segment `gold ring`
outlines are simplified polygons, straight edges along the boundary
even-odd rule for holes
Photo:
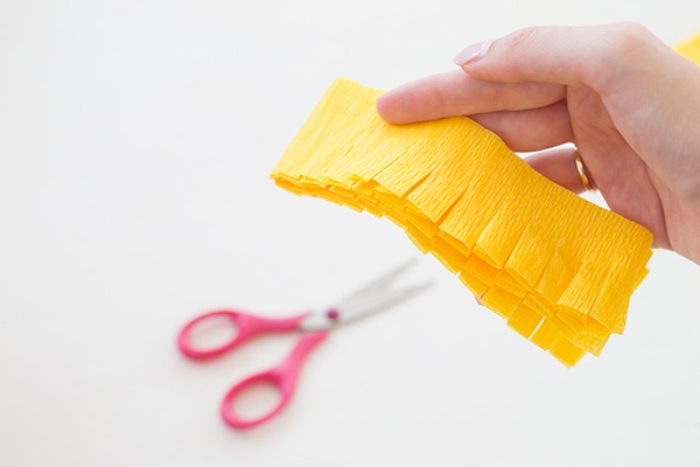
[[[586,169],[579,152],[576,148],[575,151],[575,162],[577,171],[580,177],[581,182],[584,188],[588,191],[595,191],[595,189],[590,182],[590,179],[587,174]]]

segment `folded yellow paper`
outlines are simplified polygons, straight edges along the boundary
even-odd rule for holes
[[[598,356],[611,334],[623,332],[630,296],[646,274],[653,236],[647,229],[587,201],[544,178],[504,145],[500,138],[467,118],[454,118],[395,127],[383,121],[376,112],[376,100],[382,92],[340,78],[332,84],[271,173],[276,184],[292,192],[319,197],[379,216],[385,216],[402,228],[421,251],[433,254],[472,291],[481,303],[505,319],[511,327],[570,367],[588,352]]]

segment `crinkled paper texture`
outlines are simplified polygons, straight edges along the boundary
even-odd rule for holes
[[[630,296],[647,273],[647,263],[651,255],[652,235],[647,229],[583,199],[541,176],[508,148],[497,136],[467,118],[454,118],[395,127],[383,121],[376,112],[376,100],[383,92],[340,78],[332,84],[271,173],[276,184],[294,193],[319,197],[355,209],[386,217],[403,229],[421,251],[433,254],[472,291],[481,303],[506,320],[510,327],[570,367],[587,353],[599,355],[611,334],[623,332]],[[678,47],[687,56],[700,61],[700,37]]]

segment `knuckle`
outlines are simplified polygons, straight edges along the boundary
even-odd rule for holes
[[[632,22],[622,22],[610,26],[610,36],[606,42],[603,52],[607,53],[608,57],[613,60],[619,60],[634,55],[640,50],[645,48],[650,42],[652,35],[650,31],[640,24]]]
[[[627,76],[632,72],[639,69],[640,64],[645,63],[648,59],[655,37],[646,27],[634,22],[620,22],[604,27],[597,49],[589,64],[589,82],[595,83],[593,87],[599,91],[603,91],[614,86],[619,76]]]
[[[530,42],[537,32],[537,27],[528,27],[520,29],[501,39],[503,46],[510,50],[514,49],[518,49]]]
[[[524,56],[529,55],[528,51],[532,49],[533,45],[537,43],[537,36],[539,31],[539,27],[527,27],[515,31],[495,41],[492,46],[500,50],[511,57]],[[527,63],[521,60],[510,60],[506,66],[516,75],[526,73]]]

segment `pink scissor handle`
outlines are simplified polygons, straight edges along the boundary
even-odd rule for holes
[[[302,364],[310,352],[327,337],[329,331],[319,331],[303,335],[299,340],[289,356],[281,363],[271,369],[251,376],[241,381],[232,387],[224,397],[221,407],[221,415],[226,423],[233,428],[240,429],[250,428],[266,421],[278,414],[290,401],[294,393]],[[258,384],[269,384],[275,387],[279,392],[280,398],[277,404],[268,412],[256,418],[248,419],[242,418],[235,413],[234,403],[238,396],[244,391]]]
[[[265,318],[233,310],[217,310],[196,317],[184,325],[179,334],[177,340],[180,351],[186,356],[192,359],[206,359],[215,357],[233,349],[252,337],[266,333],[292,331],[297,329],[300,322],[308,313],[301,314],[286,318]],[[229,340],[215,347],[199,348],[192,344],[192,333],[197,326],[207,321],[221,318],[230,319],[236,328],[236,334]]]

